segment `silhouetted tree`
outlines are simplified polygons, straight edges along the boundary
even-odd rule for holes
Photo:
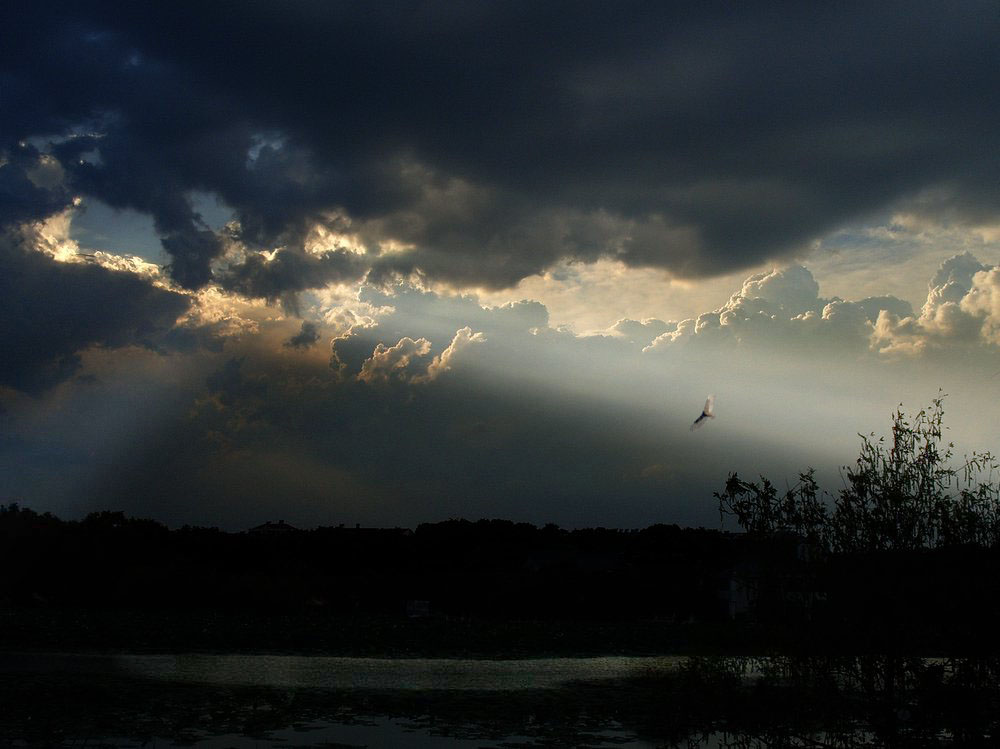
[[[847,486],[835,497],[831,508],[817,487],[812,468],[799,475],[799,482],[780,496],[772,483],[762,476],[760,483],[743,481],[734,473],[729,476],[724,492],[716,493],[721,516],[732,515],[743,529],[755,535],[768,535],[784,531],[796,533],[832,552],[909,551],[967,544],[990,547],[1000,543],[1000,486],[993,479],[998,463],[990,452],[974,452],[958,467],[951,465],[954,443],[943,444],[943,401],[941,396],[910,419],[899,407],[893,418],[891,438],[860,435],[863,443],[855,467],[845,467]]]
[[[799,482],[779,496],[776,487],[763,476],[760,483],[742,481],[736,473],[729,475],[724,493],[715,493],[715,497],[719,500],[720,516],[733,515],[744,530],[756,536],[767,536],[785,532],[798,534],[812,542],[824,544],[828,535],[830,518],[827,506],[821,497],[819,489],[814,477],[814,470],[810,468],[799,475]]]

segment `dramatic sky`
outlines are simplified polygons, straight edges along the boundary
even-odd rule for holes
[[[15,2],[0,9],[0,498],[72,518],[100,509],[235,530],[279,517],[297,525],[405,525],[456,517],[496,517],[573,526],[637,527],[657,522],[718,526],[713,496],[732,471],[790,482],[809,465],[833,491],[859,449],[858,433],[885,433],[896,405],[915,412],[944,390],[947,425],[957,453],[1000,447],[1000,4],[989,2],[770,3],[512,2]],[[711,392],[718,417],[694,433],[688,428]]]

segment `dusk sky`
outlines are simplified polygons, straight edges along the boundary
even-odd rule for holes
[[[302,527],[344,524],[405,526],[457,517],[495,517],[565,526],[640,527],[659,522],[719,527],[715,492],[732,472],[790,483],[809,465],[831,491],[859,451],[859,432],[885,434],[896,406],[915,412],[942,392],[955,453],[1000,449],[1000,6],[996,3],[275,2],[174,2],[9,2],[0,11],[0,499],[72,519],[107,508],[162,521],[237,530],[278,518]],[[710,393],[718,416],[695,432],[688,429]]]

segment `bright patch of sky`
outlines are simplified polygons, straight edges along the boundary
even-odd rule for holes
[[[163,249],[151,215],[130,209],[116,209],[95,198],[85,198],[74,212],[70,226],[69,237],[77,242],[84,251],[104,250],[124,254],[134,254],[150,262],[162,265],[170,262],[170,257]],[[213,194],[195,191],[188,195],[193,209],[212,230],[219,231],[232,217],[233,212]]]
[[[928,282],[944,258],[970,251],[982,262],[991,265],[1000,263],[1000,231],[991,226],[969,227],[922,219],[912,213],[896,212],[882,215],[871,221],[849,225],[817,241],[804,261],[820,282],[822,295],[854,299],[870,296],[892,295],[910,302],[918,309],[926,298]]]
[[[169,256],[164,252],[153,224],[153,218],[149,215],[129,209],[117,210],[96,199],[88,198],[77,208],[70,225],[69,236],[86,251],[114,249],[118,253],[135,254],[148,261],[160,264],[169,262]]]
[[[616,260],[600,260],[591,264],[563,261],[545,273],[528,277],[511,289],[496,292],[476,290],[481,302],[494,306],[521,299],[536,299],[548,308],[552,327],[564,326],[578,335],[605,330],[621,319],[641,320],[653,317],[664,321],[690,318],[722,305],[750,273],[770,269],[770,265],[708,279],[685,281],[672,278],[665,271],[647,268],[630,268]]]

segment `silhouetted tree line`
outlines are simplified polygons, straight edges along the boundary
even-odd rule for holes
[[[811,468],[799,475],[799,483],[780,496],[772,483],[762,476],[761,483],[747,482],[731,473],[723,493],[716,493],[721,513],[733,515],[744,530],[758,537],[784,533],[794,533],[828,553],[849,554],[900,551],[904,552],[959,547],[991,548],[1000,544],[1000,485],[993,478],[1000,466],[990,452],[974,453],[958,467],[951,465],[954,443],[943,444],[943,398],[939,398],[911,419],[899,408],[893,418],[891,442],[882,437],[860,435],[863,444],[855,466],[844,467],[846,485],[836,496],[820,491]]]
[[[93,513],[81,521],[65,521],[12,504],[0,507],[0,601],[14,606],[295,611],[405,615],[407,611],[454,617],[612,620],[650,618],[679,620],[719,618],[718,589],[732,558],[732,539],[718,531],[658,525],[637,532],[605,529],[567,530],[499,520],[450,520],[409,530],[330,527],[255,535],[189,527],[171,530],[159,523],[109,511]],[[413,608],[414,601],[427,601],[430,607]]]

